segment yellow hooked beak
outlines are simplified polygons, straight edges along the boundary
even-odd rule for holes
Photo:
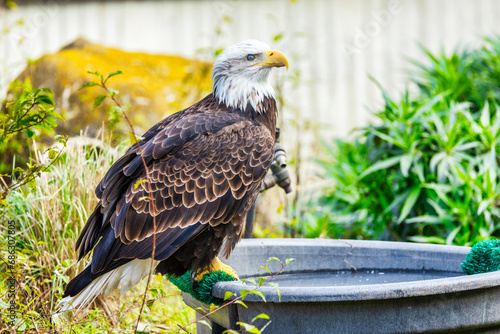
[[[286,66],[286,67],[288,71],[289,65],[288,61],[284,54],[279,51],[273,50],[268,50],[267,53],[268,59],[260,63],[256,64],[257,65],[261,65],[267,67],[282,67]]]

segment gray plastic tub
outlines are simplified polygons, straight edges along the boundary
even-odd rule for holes
[[[276,280],[281,290],[281,302],[275,287],[265,286],[259,289],[264,292],[267,302],[255,295],[250,295],[244,300],[249,309],[234,304],[208,317],[213,328],[199,324],[197,334],[220,333],[226,329],[235,329],[239,321],[250,323],[253,317],[264,312],[272,319],[264,333],[280,334],[311,333],[500,333],[500,272],[464,276],[459,266],[471,248],[463,247],[408,243],[347,240],[303,239],[245,239],[237,247],[227,262],[237,271],[241,278],[265,276],[266,272],[259,269],[269,257],[276,257],[284,262],[286,258],[296,258]],[[222,299],[227,290],[237,294],[243,289],[253,289],[252,285],[239,282],[220,282],[215,285],[212,294]],[[191,307],[208,309],[208,307],[183,293],[184,301]],[[270,270],[277,271],[280,267],[278,263],[270,262]],[[260,328],[268,321],[260,319],[253,323]],[[198,309],[198,316],[204,312]]]

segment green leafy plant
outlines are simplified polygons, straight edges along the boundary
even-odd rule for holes
[[[488,39],[488,45],[479,50],[436,56],[425,50],[431,65],[426,66],[419,64],[420,71],[416,75],[419,92],[414,95],[407,92],[398,100],[391,99],[383,90],[385,105],[383,109],[375,113],[378,125],[371,125],[361,129],[353,142],[338,140],[332,144],[325,145],[327,158],[320,161],[325,176],[334,185],[325,190],[319,201],[322,211],[320,216],[327,217],[327,235],[331,237],[363,238],[389,240],[402,240],[467,245],[491,237],[500,237],[499,180],[500,167],[497,153],[500,149],[500,75],[500,39]]]
[[[39,89],[33,88],[28,85],[21,85],[22,92],[15,101],[5,103],[4,110],[0,115],[0,154],[5,155],[9,152],[16,152],[23,151],[32,155],[32,150],[29,149],[29,144],[31,140],[35,139],[38,133],[53,133],[53,128],[57,126],[57,119],[63,119],[55,108],[55,104],[52,98],[52,93],[50,89],[46,88]],[[47,156],[46,162],[40,162],[36,159],[31,159],[26,163],[27,167],[16,167],[11,175],[5,174],[0,174],[0,209],[7,205],[6,197],[11,191],[21,187],[27,185],[29,189],[23,188],[26,197],[28,190],[34,191],[36,184],[36,178],[43,172],[48,170],[50,166],[60,154],[62,149],[66,144],[66,137],[56,135],[54,139],[62,145],[61,147],[50,147],[44,151]],[[3,177],[11,178],[10,185]],[[6,166],[0,166],[1,169],[6,169]]]
[[[89,82],[83,85],[81,89],[98,86],[104,89],[107,94],[102,94],[97,96],[94,101],[93,108],[91,109],[95,110],[108,98],[114,101],[114,105],[110,106],[107,111],[108,115],[108,126],[112,132],[113,131],[124,115],[123,110],[121,106],[115,98],[115,97],[119,92],[105,85],[111,77],[122,74],[124,73],[121,71],[117,71],[110,74],[105,78],[98,72],[87,72],[93,75],[98,79],[98,82]]]
[[[438,55],[433,54],[422,46],[421,48],[427,57],[429,65],[413,60],[412,62],[418,70],[413,73],[415,77],[414,81],[418,86],[423,97],[433,97],[443,93],[448,94],[448,98],[443,100],[444,103],[457,102],[469,102],[473,113],[480,111],[486,102],[492,105],[500,104],[500,35],[485,39],[486,45],[480,49],[457,51],[448,57],[443,51]]]

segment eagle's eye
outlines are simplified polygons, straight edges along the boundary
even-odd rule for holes
[[[255,56],[251,54],[250,54],[246,56],[247,60],[251,61],[255,59]]]

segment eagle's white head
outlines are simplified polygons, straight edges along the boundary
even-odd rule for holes
[[[238,108],[245,111],[249,103],[256,112],[265,112],[262,102],[266,97],[270,98],[274,98],[274,91],[268,80],[269,75],[272,67],[281,67],[285,66],[288,70],[288,62],[283,53],[274,50],[270,50],[269,46],[262,42],[255,40],[246,40],[226,48],[217,59],[214,65],[212,73],[213,85],[213,94],[218,101],[225,104],[229,107]]]

